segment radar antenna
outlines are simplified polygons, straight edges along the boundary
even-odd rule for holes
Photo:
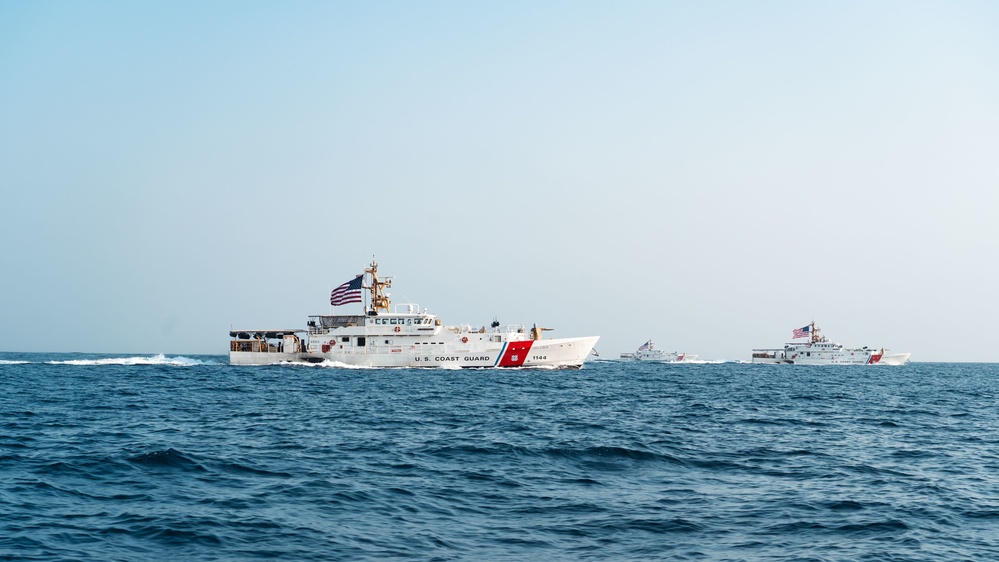
[[[384,293],[384,288],[391,288],[391,277],[384,281],[380,281],[377,275],[377,263],[373,258],[369,267],[365,269],[365,273],[370,274],[371,283],[369,287],[365,287],[371,291],[371,301],[370,308],[367,309],[367,315],[372,316],[377,315],[379,310],[384,310],[385,314],[390,312],[390,299]]]

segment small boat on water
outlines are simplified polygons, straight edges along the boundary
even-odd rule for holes
[[[619,358],[632,360],[666,362],[672,363],[679,362],[689,362],[694,360],[699,356],[675,351],[669,352],[655,347],[654,342],[650,339],[639,347],[634,353],[622,353]]]
[[[361,291],[369,292],[362,314],[310,316],[305,329],[253,330],[230,329],[230,365],[262,365],[289,362],[323,363],[332,362],[351,366],[374,367],[535,367],[580,368],[593,351],[599,336],[542,339],[542,333],[550,329],[517,325],[502,327],[495,319],[490,326],[444,325],[438,317],[415,304],[403,304],[390,311],[391,303],[384,289],[391,287],[392,280],[378,278],[377,263],[373,261],[364,273],[336,288],[331,295],[331,306],[365,302]]]
[[[908,362],[910,353],[900,353],[890,354],[886,348],[875,349],[865,346],[861,348],[848,348],[819,335],[820,330],[813,321],[808,325],[794,330],[792,339],[809,338],[804,342],[789,342],[782,348],[769,348],[753,349],[751,363],[811,365],[871,365],[875,364],[890,365],[903,365]]]

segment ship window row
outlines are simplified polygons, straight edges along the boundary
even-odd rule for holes
[[[413,325],[414,323],[418,325],[423,324],[425,325],[430,324],[430,318],[417,319],[409,318],[375,318],[375,324],[378,325],[384,324],[391,325]]]

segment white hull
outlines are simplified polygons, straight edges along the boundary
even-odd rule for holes
[[[674,363],[683,362],[689,362],[697,359],[698,355],[675,351],[671,352],[656,348],[651,339],[632,353],[622,353],[620,357],[624,359],[643,361]]]
[[[907,363],[909,359],[910,353],[900,353],[896,354],[885,354],[881,359],[879,363],[881,364],[895,366],[903,365]]]
[[[843,345],[818,336],[819,331],[812,322],[808,330],[802,330],[810,334],[811,342],[792,342],[779,349],[753,349],[752,363],[767,364],[826,365],[872,365],[876,364],[893,365],[904,365],[908,360],[910,353],[890,354],[883,348],[877,350],[866,347],[860,348],[845,348]]]
[[[857,365],[880,364],[883,356],[870,350],[858,349],[849,349],[817,351],[806,348],[804,349],[796,349],[754,350],[752,363],[775,364],[818,365]],[[770,357],[762,357],[760,352],[769,352]]]
[[[274,352],[270,353],[230,351],[229,356],[229,362],[233,365],[263,365],[283,363],[302,362],[321,362],[322,359],[314,358],[311,354],[303,353],[292,353]]]
[[[402,342],[362,349],[332,349],[326,352],[283,353],[273,352],[250,352],[230,351],[230,363],[237,365],[259,365],[295,362],[317,363],[326,362],[358,367],[403,368],[469,368],[524,367],[579,368],[586,361],[599,337],[581,337],[540,340],[525,340],[501,342],[473,341],[440,346],[434,345],[428,340],[422,344],[416,341]]]
[[[652,354],[639,352],[633,353],[625,353],[621,355],[621,359],[627,359],[640,361],[673,363],[686,362],[691,362],[697,359],[699,355],[675,352],[665,353],[658,353]]]
[[[498,321],[493,321],[489,330],[484,327],[474,328],[468,325],[446,326],[434,315],[414,304],[397,305],[397,311],[390,311],[390,302],[383,289],[391,287],[391,281],[380,281],[377,276],[377,264],[373,262],[363,278],[359,276],[333,291],[330,302],[335,306],[361,301],[360,292],[362,287],[371,291],[370,301],[363,314],[311,316],[306,330],[230,330],[230,363],[237,365],[262,365],[293,362],[326,363],[355,367],[398,368],[462,368],[525,367],[580,368],[590,355],[599,337],[586,337],[543,339],[542,334],[549,329],[535,326],[528,330],[521,324],[501,329]]]

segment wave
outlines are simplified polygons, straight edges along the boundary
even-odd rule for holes
[[[150,357],[137,356],[131,357],[112,357],[96,359],[79,359],[59,361],[45,361],[46,364],[59,365],[86,366],[97,366],[120,365],[128,366],[141,365],[178,366],[184,367],[211,364],[215,363],[211,361],[203,361],[183,356],[166,357],[163,353]]]
[[[616,446],[592,446],[587,448],[558,447],[550,448],[544,451],[548,455],[572,459],[591,460],[611,460],[618,459],[640,461],[666,461],[670,463],[681,463],[679,459],[670,455],[643,450]]]
[[[561,458],[576,461],[639,461],[664,462],[670,464],[686,464],[687,461],[669,454],[634,448],[614,446],[566,447],[545,447],[535,448],[499,443],[489,445],[467,444],[437,446],[423,450],[433,456],[453,458],[490,456],[496,455],[503,456],[511,455],[518,458],[539,457]]]
[[[673,367],[611,361],[587,362],[579,376],[540,371],[361,370],[340,364],[229,366],[224,355],[190,355],[213,365],[200,367],[120,366],[121,360],[154,354],[2,354],[3,360],[27,360],[31,365],[1,365],[0,472],[12,474],[0,495],[0,559],[142,560],[172,557],[196,560],[546,559],[665,560],[848,560],[995,559],[999,548],[999,506],[988,492],[997,459],[994,436],[979,429],[994,425],[996,365],[912,364],[903,378],[862,376],[849,367],[774,373],[738,364]],[[48,360],[113,359],[119,363],[80,367],[45,364]]]
[[[693,359],[691,360],[685,360],[678,364],[723,364],[729,362],[728,360],[709,360]]]
[[[0,365],[11,365],[24,364],[28,364],[32,363],[30,361],[18,360],[0,360]]]
[[[151,468],[166,468],[200,472],[206,472],[206,468],[189,456],[173,448],[165,450],[160,450],[142,454],[126,459],[130,463]]]
[[[373,369],[374,367],[367,366],[353,365],[327,359],[326,359],[321,362],[315,363],[303,361],[284,361],[276,365],[285,366],[296,366],[317,368],[350,369]]]

